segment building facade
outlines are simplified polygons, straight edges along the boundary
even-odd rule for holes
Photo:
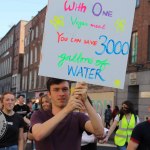
[[[17,95],[20,91],[21,89],[21,85],[22,75],[21,77],[22,69],[23,62],[24,48],[24,38],[25,26],[27,23],[27,21],[25,21],[21,20],[15,27],[14,34],[14,47],[13,51],[12,70],[12,80],[11,91]]]
[[[21,75],[22,63],[22,58],[24,51],[24,27],[27,22],[28,21],[19,21],[19,23],[18,24],[13,26],[3,38],[1,39],[0,44],[0,93],[2,93],[6,91],[11,91],[15,94],[17,94],[20,90]]]
[[[12,80],[12,73],[13,75],[12,68],[12,64],[14,48],[14,40],[15,30],[15,26],[13,26],[1,40],[0,43],[0,93],[2,93],[6,91],[10,91],[11,90]]]
[[[46,82],[47,78],[46,77],[38,76],[39,65],[40,61],[40,57],[42,44],[44,28],[46,11],[46,7],[39,11],[38,13],[25,27],[25,50],[23,62],[22,81],[22,86],[20,92],[25,94],[27,98],[36,98],[40,92],[45,92],[46,90]]]
[[[121,105],[121,103],[125,100],[129,100],[134,103],[135,109],[137,113],[138,113],[141,120],[145,120],[146,116],[150,116],[150,110],[149,112],[150,106],[150,1],[148,0],[137,0],[137,6],[135,10],[135,14],[133,27],[132,32],[129,57],[125,83],[124,90],[116,90],[116,104]]]

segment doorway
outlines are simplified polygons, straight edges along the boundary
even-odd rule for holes
[[[136,115],[137,113],[138,115],[138,111],[139,99],[139,85],[131,85],[133,86],[128,86],[128,93],[127,100],[131,101],[133,103]]]

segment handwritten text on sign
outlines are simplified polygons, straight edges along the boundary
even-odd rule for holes
[[[46,17],[44,35],[43,43],[42,48],[42,59],[40,65],[39,73],[40,75],[72,80],[75,81],[84,81],[88,83],[112,87],[123,88],[124,84],[126,70],[127,60],[129,52],[130,46],[130,39],[133,21],[136,0],[93,0],[58,0],[49,0],[48,9]]]

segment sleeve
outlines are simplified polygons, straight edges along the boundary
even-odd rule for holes
[[[141,123],[140,122],[140,120],[138,116],[137,117],[137,124]]]
[[[134,142],[139,144],[142,138],[141,132],[142,130],[141,129],[141,125],[140,124],[138,125],[134,128],[131,136],[131,140]]]
[[[116,115],[115,119],[113,120],[119,121],[119,115]]]
[[[17,113],[18,107],[18,105],[15,105],[13,109],[15,113],[16,111]]]
[[[30,111],[30,109],[28,105],[26,105],[27,107],[27,115]]]
[[[22,117],[20,115],[16,114],[18,116],[19,124],[19,128],[23,128],[24,126],[24,121]]]
[[[83,131],[85,130],[85,124],[89,119],[89,117],[83,113],[79,113],[79,116],[80,126]]]
[[[93,135],[89,135],[84,131],[82,135],[81,145],[82,145],[90,143],[94,143],[95,139],[95,136],[92,134]]]
[[[31,119],[31,127],[36,124],[39,123],[43,123],[41,118],[41,114],[39,109],[38,111],[36,111],[32,114]]]

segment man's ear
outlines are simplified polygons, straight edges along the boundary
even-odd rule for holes
[[[51,93],[49,91],[47,94],[50,99],[51,97]]]

